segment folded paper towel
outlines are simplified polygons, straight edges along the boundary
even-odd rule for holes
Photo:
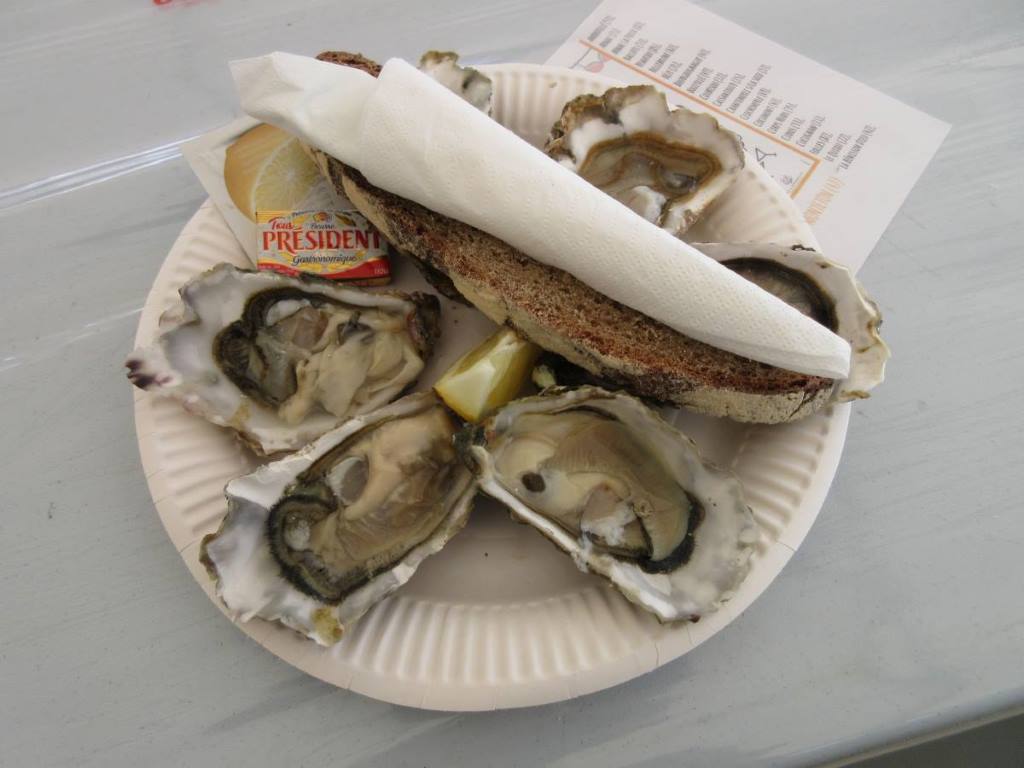
[[[843,339],[643,218],[554,161],[403,60],[388,60],[377,79],[361,71],[295,55],[275,53],[230,64],[245,112],[281,128],[359,170],[373,184],[498,237],[537,260],[569,272],[602,293],[698,340],[749,358],[807,374],[839,378],[848,375],[850,347]]]

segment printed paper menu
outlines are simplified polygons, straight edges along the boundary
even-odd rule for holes
[[[861,266],[947,134],[949,125],[694,5],[678,0],[605,0],[548,60],[550,64],[585,70],[632,84],[652,84],[664,90],[671,103],[714,114],[722,124],[740,136],[750,161],[758,163],[790,194],[815,232],[825,255],[856,270]]]

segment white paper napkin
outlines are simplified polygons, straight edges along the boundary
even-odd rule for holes
[[[498,237],[537,260],[569,272],[598,291],[693,338],[749,358],[803,373],[839,378],[848,374],[850,351],[848,343],[778,299],[649,222],[542,153],[403,60],[390,59],[376,79],[358,70],[282,52],[231,63],[244,111],[285,130],[361,171],[371,183]]]

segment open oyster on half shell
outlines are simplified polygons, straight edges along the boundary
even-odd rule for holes
[[[715,609],[733,594],[749,570],[749,559],[760,532],[735,477],[703,460],[694,443],[635,398],[591,387],[551,391],[509,403],[484,424],[461,433],[459,443],[484,492],[506,505],[515,518],[532,526],[573,557],[578,568],[604,576],[629,599],[665,621],[696,620]]]
[[[681,235],[696,221],[703,211],[737,179],[744,166],[743,148],[736,134],[722,128],[714,117],[680,107],[670,108],[664,95],[652,86],[611,87],[602,95],[583,94],[567,102],[544,147],[547,154],[650,221],[673,234]]]
[[[458,54],[448,51],[444,52],[431,50],[423,54],[418,65],[419,69],[487,115],[491,115],[493,107],[493,84],[489,77],[472,67],[463,67],[458,64]]]
[[[829,260],[814,250],[803,247],[755,243],[693,243],[694,247],[791,305],[848,341],[851,346],[850,376],[837,382],[831,397],[831,402],[843,402],[868,397],[870,391],[884,380],[885,365],[891,353],[879,334],[882,318],[877,305],[869,298],[861,284],[845,266]]]
[[[300,451],[229,482],[225,490],[230,508],[219,530],[203,539],[200,558],[217,583],[216,592],[230,611],[245,621],[255,616],[278,621],[327,646],[337,642],[348,627],[376,603],[408,581],[424,558],[439,551],[465,524],[475,492],[472,475],[458,458],[453,443],[455,426],[448,412],[431,393],[412,394],[372,413],[352,419]]]
[[[214,423],[233,429],[256,451],[264,454],[299,448],[354,415],[367,412],[392,401],[415,382],[433,348],[438,331],[439,302],[433,295],[366,291],[311,277],[294,278],[221,264],[185,284],[181,290],[182,305],[161,317],[159,335],[152,345],[135,351],[126,361],[129,378],[137,387],[175,398],[189,410]]]

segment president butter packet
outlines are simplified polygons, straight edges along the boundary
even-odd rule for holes
[[[257,235],[257,267],[261,270],[270,270],[292,276],[304,273],[331,279],[350,281],[363,285],[385,284],[390,280],[390,267],[386,247],[379,232],[357,211],[302,210],[298,211],[261,211],[256,213]]]
[[[186,159],[255,267],[291,274],[306,273],[363,284],[389,283],[390,270],[386,245],[375,228],[325,179],[298,139],[277,128],[247,117],[187,142],[183,149]]]

